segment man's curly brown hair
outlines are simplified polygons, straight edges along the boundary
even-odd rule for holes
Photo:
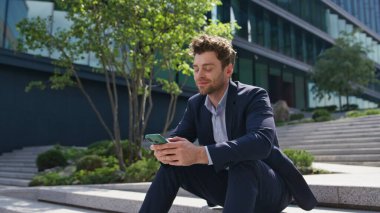
[[[236,55],[236,51],[233,48],[231,42],[224,38],[218,36],[202,35],[193,39],[190,45],[190,54],[194,56],[197,54],[201,54],[208,51],[212,51],[216,53],[217,58],[221,61],[222,64],[222,68],[226,68],[225,67],[230,64],[234,64]]]

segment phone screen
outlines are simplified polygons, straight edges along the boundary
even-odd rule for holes
[[[145,139],[154,144],[163,144],[167,143],[167,141],[162,135],[158,134],[147,134],[146,136],[145,134]]]

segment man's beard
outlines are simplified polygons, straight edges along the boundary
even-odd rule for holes
[[[211,85],[207,87],[204,87],[202,90],[199,86],[198,89],[199,93],[202,95],[206,95],[211,94],[222,89],[224,85],[223,82],[225,82],[221,79],[219,79],[218,82],[219,83],[215,85]]]

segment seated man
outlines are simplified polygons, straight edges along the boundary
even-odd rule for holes
[[[211,205],[219,205],[224,207],[222,212],[237,213],[278,213],[288,206],[293,197],[301,208],[309,210],[315,207],[316,201],[312,193],[301,175],[288,158],[279,150],[272,110],[267,92],[261,88],[230,81],[236,54],[230,42],[222,38],[213,36],[203,35],[193,40],[190,47],[194,58],[194,79],[200,92],[190,98],[182,119],[169,139],[169,143],[151,146],[155,156],[162,164],[147,193],[140,212],[168,212],[180,187],[204,199]],[[200,146],[192,144],[197,138]]]

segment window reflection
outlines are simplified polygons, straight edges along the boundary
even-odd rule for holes
[[[15,0],[11,1],[7,1],[8,10],[7,13],[6,11],[7,17],[5,17],[6,21],[5,31],[4,46],[5,48],[15,50],[17,47],[17,40],[19,36],[19,34],[16,28],[16,24],[23,19],[27,17],[27,6],[24,0]]]

